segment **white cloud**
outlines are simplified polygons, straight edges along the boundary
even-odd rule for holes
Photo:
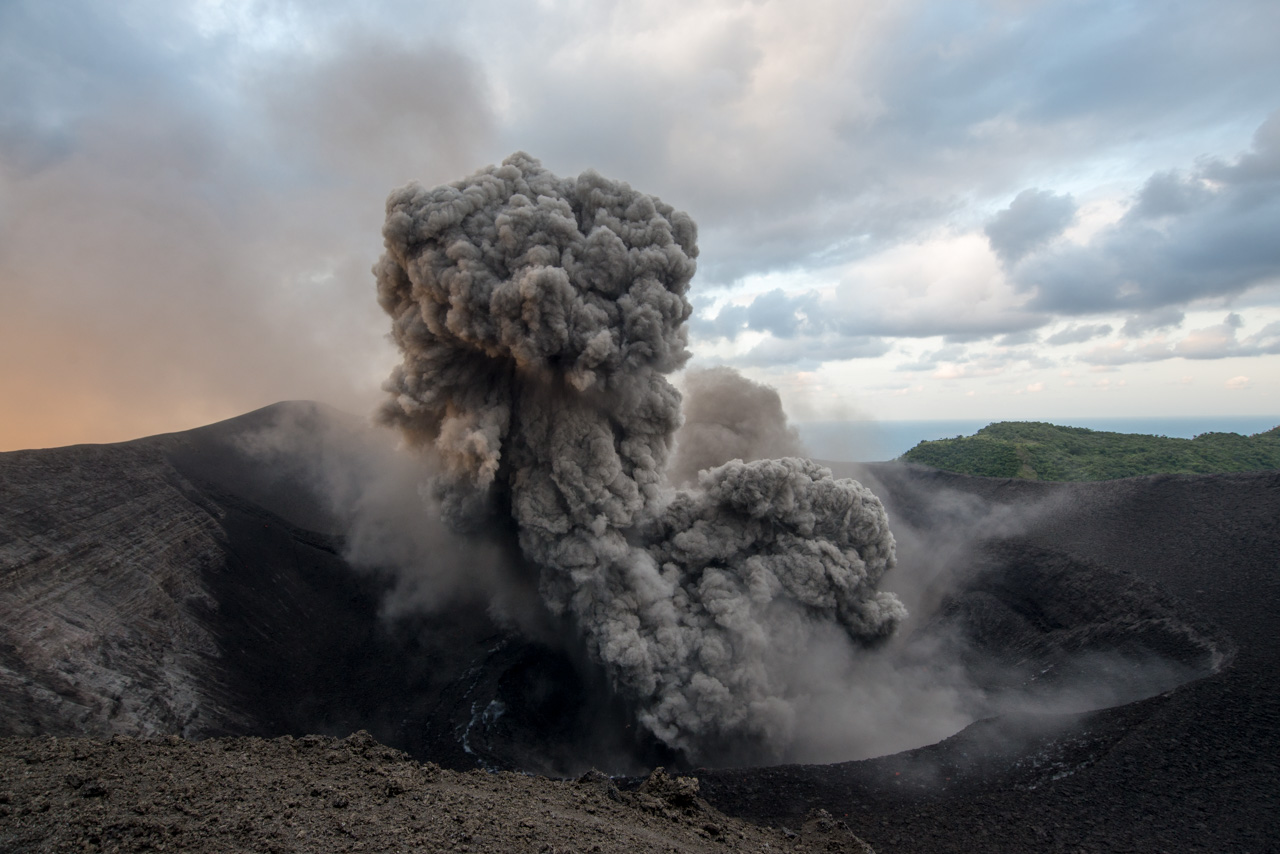
[[[1134,343],[1124,339],[1095,346],[1080,356],[1081,360],[1094,365],[1120,365],[1178,358],[1204,360],[1280,354],[1280,321],[1268,324],[1253,334],[1240,339],[1239,332],[1245,322],[1239,314],[1231,312],[1219,324],[1193,329],[1179,339],[1171,340],[1162,334],[1143,342]]]
[[[855,339],[873,335],[920,338],[945,335],[960,341],[1025,330],[1047,319],[1024,311],[1020,304],[1026,301],[1009,286],[982,236],[940,233],[923,242],[898,246],[829,272],[835,285],[791,294],[779,288],[756,296],[744,304],[723,305],[715,316],[696,318],[693,329],[698,336],[735,338],[748,330],[767,331],[780,338],[814,339],[832,334]]]

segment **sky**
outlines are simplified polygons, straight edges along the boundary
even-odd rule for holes
[[[0,0],[0,450],[116,440],[193,427],[285,399],[320,399],[352,412],[370,412],[396,356],[372,281],[387,193],[413,180],[431,186],[461,178],[522,149],[564,177],[592,168],[687,211],[699,225],[700,265],[691,290],[690,367],[725,364],[778,388],[792,420],[1025,419],[1280,414],[1280,12],[1274,0],[1134,2],[1067,0],[543,2],[384,2]]]

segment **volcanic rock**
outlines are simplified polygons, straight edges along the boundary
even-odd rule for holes
[[[953,657],[990,705],[982,719],[936,744],[853,763],[697,770],[697,784],[646,773],[657,764],[679,769],[684,761],[634,733],[628,708],[610,695],[598,669],[552,632],[529,630],[464,597],[445,608],[387,614],[396,581],[375,566],[353,566],[346,521],[312,475],[315,461],[367,428],[359,421],[314,404],[282,404],[206,428],[125,443],[0,454],[0,719],[4,845],[19,851],[126,842],[123,828],[138,826],[137,846],[176,836],[207,851],[259,843],[282,850],[305,847],[296,832],[344,834],[331,815],[368,805],[371,825],[345,842],[378,845],[402,832],[426,845],[509,845],[479,826],[443,836],[423,816],[433,779],[457,781],[490,812],[505,798],[524,804],[504,831],[537,830],[541,797],[593,798],[644,818],[617,820],[650,834],[653,821],[684,823],[676,847],[729,842],[738,825],[707,810],[843,839],[842,823],[880,851],[1065,850],[1263,851],[1279,837],[1280,729],[1276,614],[1280,599],[1280,473],[1154,477],[1072,485],[972,478],[895,464],[833,469],[856,476],[883,498],[899,541],[900,567],[924,568],[901,643]],[[585,776],[546,795],[532,779],[493,773],[511,769],[575,777],[594,767],[639,777]],[[283,425],[309,441],[265,458],[257,440]],[[200,819],[164,808],[162,819],[148,818],[153,805],[201,799]],[[282,824],[290,800],[318,807],[305,827]],[[362,757],[359,775],[335,779],[347,755]],[[607,843],[566,837],[547,838],[547,847]],[[457,778],[433,767],[489,770]],[[486,786],[510,787],[489,801]]]
[[[551,852],[722,851],[769,852],[805,844],[806,850],[860,853],[870,850],[845,829],[828,822],[806,824],[799,837],[722,815],[703,804],[696,810],[651,811],[641,801],[648,795],[608,793],[600,788],[508,772],[454,772],[416,761],[360,732],[342,740],[329,737],[212,739],[193,744],[174,737],[141,741],[119,735],[108,740],[77,738],[0,739],[0,848],[6,851],[175,851],[195,852],[392,851]]]

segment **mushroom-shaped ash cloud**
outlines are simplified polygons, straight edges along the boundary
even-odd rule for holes
[[[477,532],[511,521],[549,610],[568,619],[646,727],[664,742],[697,758],[745,742],[776,754],[791,740],[796,704],[807,690],[792,677],[812,638],[839,632],[851,646],[873,643],[891,634],[906,612],[897,598],[876,588],[894,562],[894,543],[881,502],[867,489],[803,459],[733,461],[699,474],[696,487],[676,492],[666,482],[665,467],[681,417],[681,396],[666,378],[689,359],[684,325],[692,310],[685,296],[697,265],[696,227],[686,213],[589,170],[575,179],[559,178],[523,153],[463,180],[430,190],[412,183],[388,198],[384,255],[375,267],[380,303],[393,319],[393,336],[404,357],[389,379],[381,417],[442,461],[434,488],[452,526]]]

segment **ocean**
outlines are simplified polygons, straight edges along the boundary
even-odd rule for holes
[[[882,461],[896,458],[922,441],[971,435],[992,421],[988,420],[955,420],[806,422],[795,425],[810,454],[817,459],[836,461]],[[1229,432],[1252,435],[1280,425],[1279,416],[1135,417],[1115,418],[1039,419],[1054,424],[1102,431],[1166,436],[1176,438],[1191,438],[1204,432]]]

